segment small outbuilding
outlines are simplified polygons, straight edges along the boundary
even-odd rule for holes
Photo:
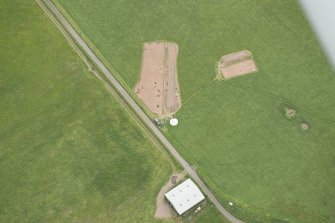
[[[205,198],[201,191],[191,179],[187,179],[187,180],[183,182],[165,194],[165,197],[174,208],[179,215],[183,214],[187,211],[194,207],[198,204],[205,199]]]

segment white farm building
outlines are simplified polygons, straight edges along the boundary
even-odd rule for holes
[[[195,206],[205,199],[204,195],[201,192],[194,182],[190,179],[187,179],[187,180],[183,182],[165,194],[166,199],[168,200],[171,205],[172,205],[179,215],[181,215]]]

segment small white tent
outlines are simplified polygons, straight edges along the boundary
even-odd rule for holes
[[[178,119],[174,118],[170,119],[170,124],[171,126],[175,126],[178,125]]]

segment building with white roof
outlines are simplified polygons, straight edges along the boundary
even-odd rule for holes
[[[183,182],[165,194],[166,199],[168,200],[171,205],[172,205],[179,215],[181,215],[190,209],[198,204],[206,198],[204,196],[199,189],[191,179],[187,179],[187,180]]]

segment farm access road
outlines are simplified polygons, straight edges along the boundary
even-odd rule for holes
[[[142,120],[155,136],[155,137],[161,141],[161,142],[171,154],[181,165],[185,170],[194,180],[198,185],[209,200],[213,203],[220,213],[222,213],[227,219],[233,223],[244,223],[229,213],[220,203],[204,183],[197,174],[195,170],[187,162],[177,151],[149,118],[142,110],[136,102],[131,97],[117,80],[103,64],[97,56],[93,52],[84,41],[72,27],[55,6],[50,0],[38,0],[47,8],[54,18],[64,29],[67,33],[85,53],[95,64],[101,71],[124,100],[138,116]]]

